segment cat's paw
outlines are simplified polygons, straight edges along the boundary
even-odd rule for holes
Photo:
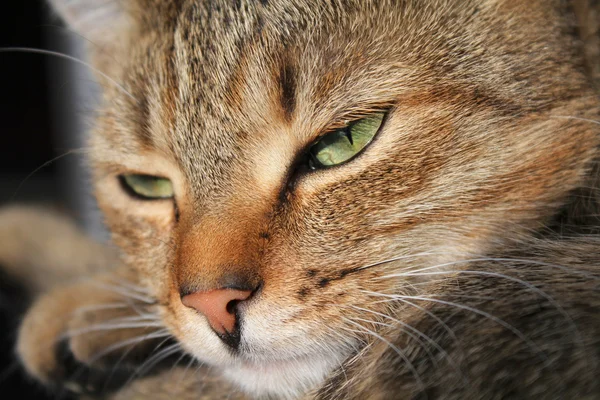
[[[96,279],[56,289],[41,297],[28,312],[20,328],[17,349],[18,354],[28,373],[47,385],[68,387],[71,391],[91,393],[113,390],[131,381],[144,372],[139,370],[147,355],[168,345],[170,335],[160,324],[153,313],[150,299],[144,299],[143,294],[137,293],[134,300],[128,291],[136,290],[121,284],[116,279]]]

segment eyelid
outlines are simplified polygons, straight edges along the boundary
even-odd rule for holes
[[[371,108],[367,111],[351,114],[353,113],[346,113],[341,116],[334,119],[326,128],[322,130],[313,138],[308,146],[308,150],[313,145],[329,134],[341,129],[348,127],[357,122],[363,119],[379,113],[385,113],[382,123],[382,127],[385,123],[389,115],[393,110],[393,105],[387,105],[389,106],[378,108],[380,107],[375,107]],[[377,133],[379,133],[379,129]]]

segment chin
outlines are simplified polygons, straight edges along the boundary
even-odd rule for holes
[[[296,399],[321,385],[331,373],[341,365],[352,354],[358,343],[344,341],[330,337],[311,338],[309,334],[302,336],[285,334],[294,331],[293,327],[273,327],[269,329],[258,321],[246,320],[241,334],[240,345],[235,349],[227,345],[210,327],[205,321],[197,316],[188,319],[178,328],[180,341],[187,352],[202,363],[220,371],[224,377],[245,393],[253,397],[260,398]]]
[[[339,366],[345,357],[339,353],[328,354],[323,352],[314,352],[316,353],[290,359],[284,359],[259,362],[248,362],[242,361],[223,369],[223,375],[230,381],[235,384],[244,392],[255,397],[272,397],[284,399],[295,399],[320,385],[335,368]]]

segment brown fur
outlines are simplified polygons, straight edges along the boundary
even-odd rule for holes
[[[386,399],[393,393],[404,393],[406,398],[455,399],[498,399],[503,398],[526,399],[597,399],[600,388],[597,376],[600,352],[600,283],[597,265],[598,238],[577,238],[560,241],[536,241],[517,250],[501,253],[501,259],[466,263],[466,271],[427,288],[434,296],[416,294],[433,300],[409,300],[415,305],[399,304],[400,310],[393,316],[426,335],[428,339],[418,338],[427,345],[415,341],[413,330],[383,329],[382,335],[411,362],[422,382],[418,382],[399,354],[386,343],[375,341],[344,368],[346,373],[338,372],[315,397],[319,399]],[[378,370],[375,374],[364,375],[369,370]],[[424,317],[423,308],[432,314]]]
[[[104,48],[91,48],[96,65],[122,85],[122,89],[108,81],[91,144],[96,194],[116,243],[123,251],[121,271],[151,302],[151,310],[186,351],[235,381],[226,371],[240,361],[249,371],[280,362],[291,377],[290,359],[306,357],[308,368],[331,350],[328,382],[324,376],[271,389],[244,388],[251,395],[294,397],[311,392],[318,398],[389,398],[390,393],[448,398],[493,398],[514,395],[599,395],[591,380],[598,364],[584,364],[586,356],[597,362],[597,332],[588,318],[600,309],[594,277],[498,261],[476,264],[483,271],[513,273],[553,294],[583,330],[583,343],[567,342],[565,351],[549,332],[567,330],[563,316],[548,306],[538,313],[524,314],[535,296],[521,292],[522,285],[463,274],[427,287],[441,299],[464,293],[500,297],[500,303],[460,299],[461,304],[487,308],[550,353],[549,366],[539,363],[515,333],[446,305],[428,305],[429,311],[449,316],[447,322],[466,339],[460,348],[420,311],[387,302],[374,302],[369,292],[405,294],[428,279],[414,276],[382,279],[386,275],[492,255],[532,258],[563,264],[562,252],[579,250],[593,253],[563,260],[597,276],[593,241],[526,243],[563,223],[588,221],[599,209],[588,188],[594,185],[599,133],[593,39],[581,41],[578,33],[590,32],[591,20],[580,15],[588,4],[551,0],[313,1],[123,1],[108,7],[110,18],[87,21],[85,3],[75,9],[55,0],[66,19]],[[19,348],[25,367],[40,379],[59,378],[53,349],[38,348],[39,335],[56,337],[69,326],[76,299],[107,301],[84,285],[52,291],[32,309],[22,327]],[[261,290],[242,310],[249,333],[237,358],[227,355],[203,318],[181,304],[181,293],[219,288],[240,280]],[[362,155],[342,166],[308,173],[301,163],[304,150],[324,133],[377,110],[389,110],[383,130]],[[438,340],[475,386],[461,386],[443,363],[431,366],[423,351],[437,352],[430,345],[414,346],[397,323],[389,329],[357,307],[408,321]],[[117,175],[134,172],[171,178],[177,195],[174,201],[136,201],[118,186]],[[95,351],[123,339],[107,337],[69,341],[75,357],[84,364]],[[423,378],[422,390],[386,342],[403,347]],[[527,355],[531,360],[517,369],[502,367],[498,375],[489,371],[489,355],[502,364]],[[586,304],[577,303],[571,294],[576,288],[586,292]],[[387,340],[371,341],[360,330],[366,327]],[[356,356],[343,367],[348,377],[334,371],[343,360]],[[401,256],[402,260],[366,268],[360,267]],[[556,365],[567,365],[564,373],[554,373]],[[576,195],[587,193],[585,208]],[[548,329],[537,327],[548,318]],[[452,268],[472,268],[467,262]],[[480,339],[485,331],[494,339]]]
[[[479,260],[466,263],[469,272],[445,275],[441,281],[410,295],[433,299],[397,301],[397,311],[384,318],[371,318],[378,322],[369,327],[379,332],[383,340],[365,336],[365,347],[352,358],[318,390],[307,395],[305,399],[387,399],[391,398],[468,399],[590,399],[597,398],[600,388],[597,376],[600,353],[600,277],[597,266],[598,238],[580,238],[561,241],[535,240],[507,253],[502,253],[500,259]],[[221,398],[224,383],[215,384],[211,377],[207,386],[203,386],[204,380],[179,368],[167,382],[185,383],[183,392],[165,385],[165,381],[154,378],[139,381],[131,388],[117,395],[115,399],[126,398],[139,390],[148,393],[166,392],[151,398],[166,399],[176,394],[180,399]],[[416,380],[403,356],[411,363],[422,383]],[[398,330],[393,318],[398,318],[407,328]],[[240,394],[226,392],[236,400]]]

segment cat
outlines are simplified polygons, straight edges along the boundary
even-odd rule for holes
[[[600,130],[593,3],[552,0],[309,1],[305,0],[224,1],[176,0],[50,0],[61,17],[91,42],[89,51],[105,92],[90,142],[95,194],[121,255],[116,262],[108,248],[91,270],[80,261],[103,251],[74,231],[57,238],[65,246],[78,239],[78,251],[58,269],[74,272],[64,285],[37,283],[42,293],[22,322],[17,350],[25,369],[42,383],[63,385],[83,396],[100,396],[110,388],[110,398],[241,398],[326,399],[431,398],[454,399],[533,398],[598,398],[600,289],[598,281],[596,166]],[[15,257],[0,260],[12,271],[31,264],[28,241],[40,236],[31,223]],[[21,224],[2,224],[4,238]],[[31,218],[43,218],[37,210],[19,210]],[[175,357],[161,370],[160,360]]]

